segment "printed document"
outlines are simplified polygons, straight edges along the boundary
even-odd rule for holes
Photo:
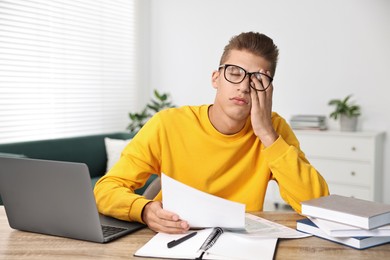
[[[269,238],[302,238],[311,236],[310,234],[304,233],[280,224],[270,221],[252,214],[246,213],[245,222],[246,220],[246,226],[245,231],[237,231],[236,234],[241,234],[245,236],[255,237],[262,238],[260,237]]]

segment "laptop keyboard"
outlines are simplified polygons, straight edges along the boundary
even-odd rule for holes
[[[111,226],[108,226],[102,225],[103,236],[106,237],[110,236],[114,234],[116,234],[127,229],[123,228]]]

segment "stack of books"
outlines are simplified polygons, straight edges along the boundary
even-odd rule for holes
[[[358,249],[363,249],[383,244],[390,242],[390,205],[375,202],[337,195],[331,195],[320,198],[302,202],[302,214],[308,217],[308,218],[297,221],[297,230],[307,233],[332,241]]]
[[[300,130],[325,130],[327,129],[326,120],[326,116],[316,115],[293,115],[290,120],[290,124],[293,129]]]

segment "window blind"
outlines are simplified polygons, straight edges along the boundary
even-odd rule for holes
[[[0,143],[76,136],[86,134],[95,134],[116,131],[124,131],[129,122],[128,112],[132,110],[136,97],[136,30],[135,1],[129,0],[0,0]]]

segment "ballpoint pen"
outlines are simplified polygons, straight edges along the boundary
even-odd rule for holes
[[[217,227],[213,229],[213,230],[206,240],[204,242],[200,248],[201,249],[198,249],[202,251],[201,255],[197,258],[195,259],[203,259],[203,256],[207,250],[213,246],[219,237],[224,232],[222,228],[218,227]]]
[[[176,240],[170,241],[167,245],[168,248],[171,248],[178,245],[194,236],[198,233],[197,232],[193,232],[189,234]]]

